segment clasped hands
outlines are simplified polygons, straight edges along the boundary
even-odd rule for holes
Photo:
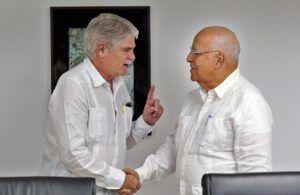
[[[118,191],[119,194],[122,195],[131,195],[138,191],[139,190],[141,186],[138,173],[137,172],[133,170],[128,168],[124,168],[123,170],[125,173],[126,174],[124,182],[122,186]]]

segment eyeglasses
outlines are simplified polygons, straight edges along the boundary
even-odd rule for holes
[[[195,57],[208,53],[217,52],[221,52],[218,50],[213,50],[201,52],[197,51],[196,49],[191,46],[190,49],[190,55],[191,53],[193,57]]]

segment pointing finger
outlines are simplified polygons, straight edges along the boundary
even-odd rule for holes
[[[154,101],[154,111],[156,112],[160,110],[160,100],[156,99]]]
[[[147,101],[153,100],[154,93],[155,87],[156,86],[152,85],[149,90],[147,98]]]

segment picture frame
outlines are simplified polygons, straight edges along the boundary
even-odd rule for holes
[[[82,35],[90,20],[101,13],[113,13],[127,19],[135,25],[139,29],[139,34],[134,51],[136,57],[130,76],[128,73],[127,78],[130,84],[126,84],[131,95],[133,100],[133,120],[135,120],[142,114],[143,110],[151,83],[150,44],[150,6],[112,6],[108,7],[104,6],[98,7],[50,7],[51,39],[51,91],[53,91],[60,76],[74,66],[83,60],[82,44],[78,44],[82,41]]]

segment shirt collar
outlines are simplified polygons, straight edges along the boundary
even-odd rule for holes
[[[200,86],[199,91],[199,93],[203,101],[205,101],[208,95],[208,93],[205,89]]]
[[[220,98],[222,98],[224,95],[233,84],[238,78],[240,74],[238,69],[236,69],[220,84],[215,88],[208,91],[208,92],[203,88],[201,86],[199,92],[202,99],[205,100],[210,93],[215,94]]]
[[[239,77],[240,74],[238,69],[235,70],[220,84],[215,88],[213,89],[216,94],[217,94],[219,98],[222,98],[224,95],[228,90],[235,82]]]
[[[92,63],[89,58],[85,58],[83,63],[87,65],[87,70],[90,76],[92,81],[93,87],[98,87],[102,85],[107,85],[109,88],[109,83],[105,80]],[[119,76],[113,79],[113,86],[115,92],[121,85],[122,83],[123,82],[121,77]]]
[[[92,81],[93,87],[98,87],[104,84],[105,83],[107,82],[105,80],[95,67],[92,63],[89,58],[85,58],[84,60],[84,64],[88,65],[87,66],[87,70],[90,76]]]

